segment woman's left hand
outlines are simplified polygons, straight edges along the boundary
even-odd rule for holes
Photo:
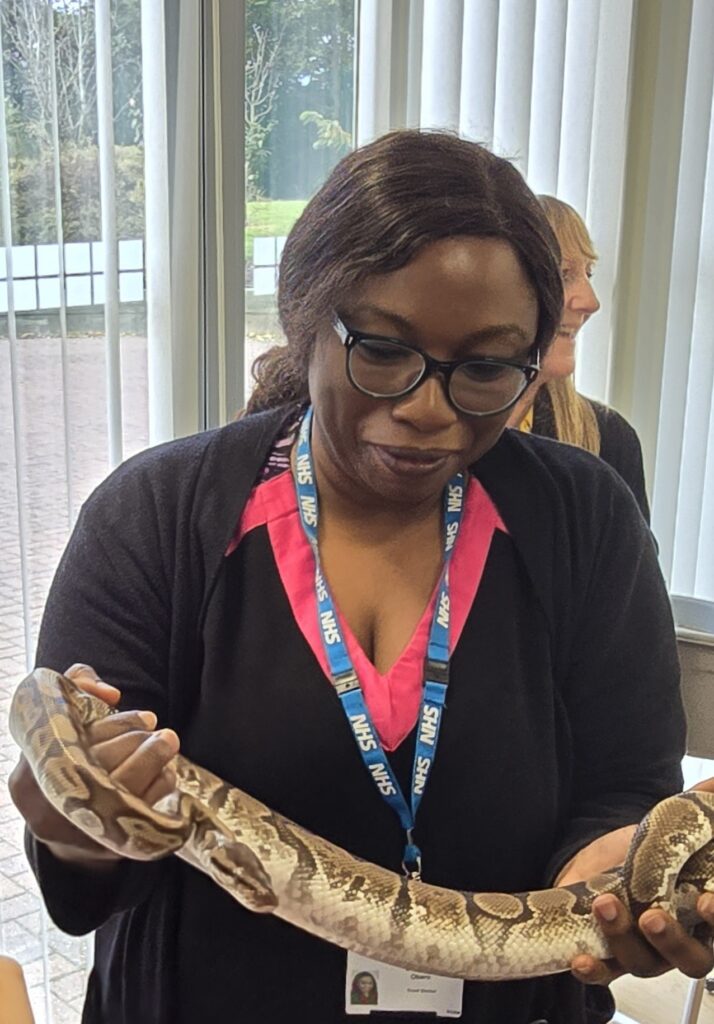
[[[713,949],[688,935],[679,923],[661,909],[648,909],[634,922],[626,907],[613,894],[606,894],[593,900],[593,912],[613,954],[612,959],[602,960],[586,955],[579,955],[570,963],[574,976],[585,984],[607,985],[624,974],[646,977],[658,975],[675,968],[690,977],[703,977],[714,968]],[[636,827],[630,826],[602,836],[580,852],[564,869],[557,881],[558,886],[584,880],[623,862]],[[714,894],[702,894],[697,901],[697,911],[714,933]],[[697,784],[692,789],[714,793],[714,778]]]
[[[705,977],[714,965],[712,950],[687,934],[679,923],[662,910],[650,909],[644,912],[635,923],[626,907],[614,895],[608,894],[597,898],[593,903],[593,912],[613,954],[609,960],[600,960],[587,955],[580,955],[571,962],[571,969],[577,979],[586,984],[607,985],[623,974],[630,974],[641,977],[651,977],[675,968],[691,978]],[[703,920],[714,930],[714,894],[703,894],[698,900],[697,909]]]

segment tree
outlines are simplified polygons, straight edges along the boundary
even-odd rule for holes
[[[95,15],[93,0],[2,0],[0,6],[7,105],[24,129],[11,140],[19,155],[39,155],[52,141],[52,93],[50,47],[54,45],[60,143],[70,145],[97,144]],[[141,143],[141,73],[140,0],[116,0],[111,4],[113,77],[115,100],[115,137],[118,144]]]
[[[266,172],[267,159],[274,147],[291,151],[292,145],[286,143],[287,137],[294,144],[300,116],[306,109],[331,122],[346,136],[350,133],[342,126],[346,112],[338,108],[338,97],[345,92],[345,67],[348,66],[347,81],[351,84],[351,66],[354,44],[355,0],[248,0],[246,18],[247,31],[246,78],[246,151],[247,177],[254,195],[266,190],[268,179]],[[324,148],[326,138],[324,134],[318,138],[319,148]],[[332,141],[338,137],[333,130]]]
[[[66,241],[100,237],[96,91],[96,50],[94,0],[0,0],[0,20],[5,83],[14,237],[18,243],[48,242],[56,239],[54,179],[52,63],[49,56],[54,46],[62,210]],[[142,70],[140,0],[111,0],[111,28],[117,182],[117,226],[121,237],[136,237],[143,232]]]
[[[313,125],[316,129],[316,139],[313,143],[313,149],[332,149],[340,153],[348,152],[352,142],[352,134],[345,130],[335,118],[331,120],[312,110],[306,110],[301,113],[300,118],[301,123]]]
[[[254,198],[259,191],[257,182],[260,168],[269,154],[265,142],[275,123],[274,113],[275,99],[281,82],[282,72],[279,62],[288,19],[279,16],[277,25],[252,24],[247,31],[245,65],[245,129],[246,185],[249,198]]]

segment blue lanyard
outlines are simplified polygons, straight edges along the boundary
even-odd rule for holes
[[[318,548],[318,499],[314,477],[310,438],[312,409],[308,408],[301,424],[298,442],[295,478],[300,518],[315,558],[315,586],[320,630],[333,684],[353,732],[358,748],[378,790],[397,815],[406,834],[403,867],[409,877],[419,877],[421,872],[421,853],[413,838],[415,819],[434,760],[449,679],[449,636],[450,620],[449,565],[462,517],[467,480],[466,475],[460,472],[450,480],[444,494],[444,562],[430,634],[426,660],[424,684],[412,773],[411,802],[407,803],[372,722],[358,679],[343,638],[332,597],[321,570]]]

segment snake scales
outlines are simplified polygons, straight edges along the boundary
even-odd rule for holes
[[[518,894],[461,893],[410,880],[357,858],[272,811],[254,799],[179,755],[176,759],[177,791],[154,808],[114,784],[109,775],[87,756],[82,739],[85,725],[109,713],[109,706],[77,689],[71,681],[49,669],[38,669],[19,684],[10,710],[10,727],[47,799],[76,826],[117,854],[148,861],[173,853],[204,872],[249,910],[272,913],[317,936],[358,953],[413,970],[479,980],[498,980],[539,976],[566,970],[577,953],[608,956],[607,946],[590,913],[591,900],[601,892],[613,892],[637,914],[651,904],[665,906],[691,928],[696,923],[693,909],[697,893],[714,886],[714,796],[691,793],[662,801],[641,824],[624,868],[569,887]]]

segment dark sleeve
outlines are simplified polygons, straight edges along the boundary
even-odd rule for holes
[[[650,523],[650,511],[646,490],[642,451],[637,432],[617,411],[593,402],[601,437],[600,457],[612,467],[625,482],[632,492],[646,522]]]
[[[92,665],[104,680],[122,689],[122,708],[152,709],[157,714],[160,726],[167,724],[171,610],[166,531],[161,529],[154,496],[147,482],[123,468],[97,490],[84,507],[59,566],[48,597],[38,642],[37,665],[63,671],[76,661]],[[154,886],[165,863],[122,862],[115,870],[100,874],[66,865],[28,833],[26,843],[29,860],[39,883],[50,916],[63,931],[79,935],[100,926],[108,917],[143,900]]]
[[[602,834],[639,821],[655,803],[682,788],[681,760],[685,752],[685,719],[680,695],[678,654],[670,606],[652,539],[629,493],[611,473],[605,489],[601,488],[595,515],[602,525],[589,567],[584,559],[578,570],[584,578],[575,581],[573,592],[574,618],[563,696],[569,722],[574,762],[570,805],[566,824],[547,872],[550,880],[577,851]]]

